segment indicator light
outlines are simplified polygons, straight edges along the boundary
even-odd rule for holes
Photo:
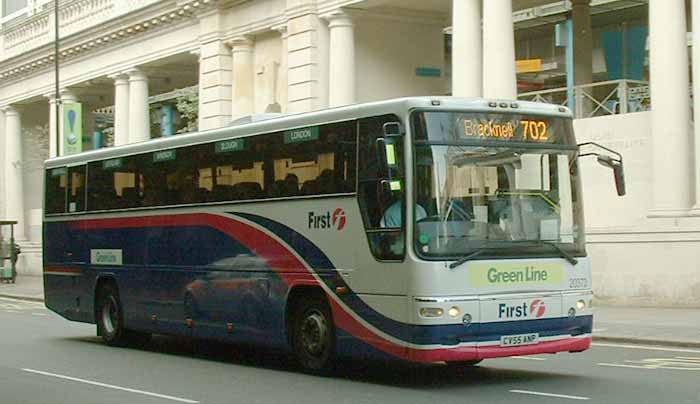
[[[422,317],[431,318],[435,318],[442,317],[442,316],[444,312],[442,308],[421,308],[419,312]]]

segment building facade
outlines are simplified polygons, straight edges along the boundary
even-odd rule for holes
[[[691,25],[700,23],[690,15],[700,9],[699,1],[669,0],[279,0],[60,0],[58,11],[60,42],[60,90],[56,98],[54,68],[54,0],[5,0],[0,14],[0,216],[20,222],[17,233],[23,247],[21,272],[41,274],[42,163],[45,158],[66,154],[71,122],[62,122],[65,107],[80,105],[84,149],[138,142],[196,128],[203,130],[219,128],[240,117],[263,112],[295,113],[348,104],[410,95],[445,95],[532,99],[567,104],[576,112],[575,126],[580,141],[592,140],[621,151],[625,158],[629,195],[617,200],[608,171],[585,162],[584,171],[589,251],[593,260],[597,296],[621,302],[669,305],[700,305],[700,163],[700,136],[693,133],[690,91],[692,73],[688,55],[694,51]]]

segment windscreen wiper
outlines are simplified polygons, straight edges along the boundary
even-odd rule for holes
[[[450,269],[453,269],[467,262],[472,259],[477,257],[482,254],[485,250],[485,248],[481,248],[481,249],[476,250],[466,255],[451,263],[449,266]]]
[[[556,243],[550,241],[540,240],[539,239],[538,244],[543,245],[547,245],[552,247],[557,250],[560,254],[562,258],[566,259],[569,263],[573,265],[577,265],[578,264],[578,260],[568,253],[563,249]]]
[[[530,242],[538,246],[545,245],[553,247],[560,255],[563,258],[567,260],[570,264],[574,265],[578,265],[578,260],[570,254],[564,250],[557,244],[550,241],[540,240],[534,241]],[[449,264],[449,268],[453,269],[483,254],[483,253],[490,248],[487,246],[473,251],[468,254]]]

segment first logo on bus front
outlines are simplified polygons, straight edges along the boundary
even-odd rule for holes
[[[334,229],[338,231],[343,230],[346,224],[346,216],[344,210],[341,208],[336,208],[332,213],[329,211],[320,214],[313,212],[308,212],[308,229]]]

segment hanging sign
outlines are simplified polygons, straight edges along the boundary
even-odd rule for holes
[[[82,116],[82,104],[78,103],[67,103],[63,105],[63,135],[64,155],[76,154],[82,152],[83,135]]]

